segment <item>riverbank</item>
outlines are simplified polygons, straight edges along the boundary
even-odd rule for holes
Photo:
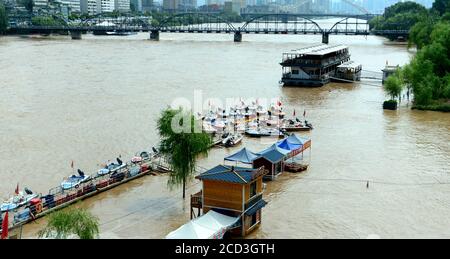
[[[444,112],[450,112],[450,100],[446,101],[436,102],[435,103],[428,105],[413,105],[412,108],[414,110],[433,111]]]

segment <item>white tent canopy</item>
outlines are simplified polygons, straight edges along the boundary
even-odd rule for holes
[[[221,214],[211,210],[206,214],[187,223],[176,230],[170,233],[166,237],[166,239],[221,239],[227,230],[239,220],[239,218],[231,217]]]

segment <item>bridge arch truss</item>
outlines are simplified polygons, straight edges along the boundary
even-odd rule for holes
[[[171,16],[166,19],[162,21],[157,25],[153,25],[151,29],[166,32],[202,32],[211,33],[213,32],[218,33],[222,32],[227,33],[234,33],[236,30],[235,26],[230,22],[221,18],[221,17],[208,13],[184,13]]]
[[[319,34],[323,32],[323,30],[319,24],[310,18],[301,15],[295,14],[264,14],[252,18],[245,22],[243,26],[238,29],[243,33],[255,33],[276,34],[280,33],[291,34]]]

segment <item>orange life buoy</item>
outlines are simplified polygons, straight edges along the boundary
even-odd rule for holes
[[[35,205],[36,210],[36,214],[37,214],[41,213],[43,209],[42,202],[40,202]]]

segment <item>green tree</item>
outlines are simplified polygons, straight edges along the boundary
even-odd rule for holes
[[[58,20],[51,16],[36,16],[32,18],[32,23],[33,25],[42,26],[53,26],[64,25],[62,21],[63,20]]]
[[[391,100],[394,100],[400,97],[401,93],[403,89],[403,84],[398,74],[396,74],[388,77],[384,83],[384,88],[385,90],[391,98]]]
[[[211,137],[207,134],[201,131],[201,121],[196,120],[192,113],[181,109],[176,110],[168,108],[162,111],[161,115],[158,121],[157,126],[161,140],[160,149],[161,153],[167,157],[172,169],[168,182],[169,187],[182,185],[183,191],[183,200],[186,195],[186,182],[195,172],[197,158],[201,155],[207,155],[211,144]]]
[[[370,28],[377,30],[408,30],[418,22],[428,15],[428,10],[423,6],[414,2],[409,1],[407,2],[400,2],[385,9],[385,11],[382,17],[376,17],[369,22]]]
[[[44,229],[39,232],[39,237],[50,237],[58,239],[66,239],[73,234],[77,236],[81,239],[93,239],[99,236],[99,224],[98,219],[92,215],[87,211],[83,209],[71,209],[69,210],[64,210],[55,212],[50,215],[48,221],[47,225]]]
[[[418,13],[425,14],[428,12],[426,8],[424,6],[417,3],[410,1],[406,1],[408,2],[400,2],[393,5],[385,9],[384,15],[383,15],[386,19],[391,18],[403,13]]]
[[[3,4],[0,3],[0,35],[4,34],[5,33],[7,29],[8,19],[7,15],[6,10]]]
[[[436,24],[437,20],[435,17],[431,16],[426,16],[424,19],[418,22],[410,29],[409,40],[409,47],[410,47],[414,44],[416,45],[418,49],[420,49],[427,45],[431,43],[431,34]]]
[[[436,11],[441,15],[442,15],[446,12],[450,12],[450,1],[448,0],[435,0],[433,4],[432,9]]]

